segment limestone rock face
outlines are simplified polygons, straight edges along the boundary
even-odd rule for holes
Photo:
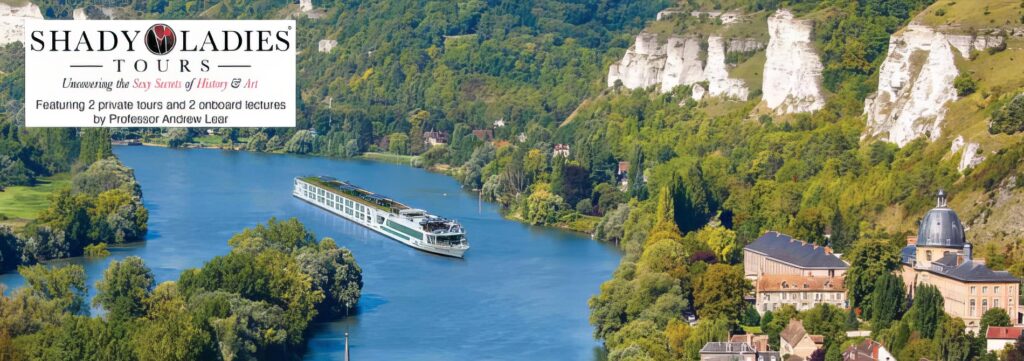
[[[747,38],[743,39],[730,39],[728,42],[726,52],[729,53],[749,53],[758,51],[765,48],[765,44],[754,39]]]
[[[708,89],[693,90],[693,97],[698,100],[706,94],[713,96],[722,96],[742,100],[747,100],[749,90],[741,80],[729,78],[725,57],[726,52],[725,41],[720,37],[712,36],[708,39],[707,62],[701,60],[701,40],[694,36],[671,36],[664,45],[659,43],[657,35],[648,33],[641,33],[622,59],[610,66],[607,83],[610,88],[620,81],[624,87],[632,89],[645,88],[657,85],[661,92],[667,92],[680,85],[694,85],[703,81],[709,81]],[[755,43],[743,43],[746,48],[757,48]]]
[[[42,19],[43,17],[39,7],[31,2],[19,7],[12,6],[0,1],[0,46],[24,40],[24,22],[26,18]]]
[[[700,57],[700,41],[695,37],[688,37],[684,38],[676,37],[670,37],[666,46],[666,57],[664,67],[661,73],[661,90],[665,92],[669,91],[675,87],[681,85],[691,85],[705,79],[703,66]]]
[[[961,158],[958,164],[958,170],[961,172],[969,168],[973,168],[983,162],[985,158],[983,155],[978,154],[979,144],[971,142],[966,142],[962,135],[956,138],[952,143],[950,152],[955,155],[962,150]]]
[[[299,3],[299,7],[300,11],[307,13],[315,9],[314,8],[312,2],[312,0],[300,0]]]
[[[336,40],[328,39],[323,39],[319,41],[318,46],[318,51],[322,53],[326,53],[331,51],[338,43]]]
[[[991,38],[987,36],[947,35],[923,25],[911,24],[907,28],[891,37],[887,56],[880,68],[878,89],[875,95],[865,100],[865,112],[867,116],[867,126],[864,137],[878,137],[882,140],[892,142],[902,146],[919,137],[926,136],[932,141],[940,136],[947,103],[958,99],[953,83],[959,72],[955,65],[955,54],[953,49],[965,57],[973,50],[982,50],[990,46],[999,46],[1006,40]]]
[[[749,94],[749,90],[742,80],[729,78],[729,76],[725,61],[725,48],[723,38],[716,36],[711,36],[708,40],[708,54],[707,65],[705,69],[705,74],[709,83],[708,93],[712,96],[723,96],[732,99],[747,100]]]
[[[639,33],[633,45],[627,51],[619,62],[614,63],[610,66],[608,78],[608,87],[614,86],[618,80],[627,88],[633,89],[640,88],[646,88],[661,82],[661,74],[666,62],[666,51],[664,47],[658,44],[657,34],[645,33]]]
[[[763,81],[763,98],[767,106],[779,114],[809,112],[821,109],[825,103],[821,88],[821,73],[823,68],[820,60],[811,45],[812,22],[795,19],[792,13],[786,10],[779,10],[768,19],[770,40],[766,50],[766,59]]]

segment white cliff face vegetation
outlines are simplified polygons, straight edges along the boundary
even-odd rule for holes
[[[763,98],[767,106],[780,114],[809,112],[821,109],[825,103],[821,88],[822,65],[819,58],[812,48],[810,35],[812,27],[812,22],[795,19],[792,13],[786,10],[780,10],[768,19],[770,39],[766,52],[763,87]]]
[[[24,22],[26,18],[42,19],[43,17],[39,7],[29,2],[22,6],[12,6],[0,1],[0,46],[24,40]]]
[[[963,57],[968,57],[971,50],[981,50],[1002,44],[1003,38],[990,36],[947,35],[923,25],[911,24],[907,28],[891,37],[887,56],[880,68],[878,90],[875,95],[865,100],[865,112],[867,116],[867,126],[864,137],[874,137],[903,146],[922,135],[934,140],[940,136],[947,103],[956,100],[957,96],[953,83],[959,72],[956,67],[953,48]]]

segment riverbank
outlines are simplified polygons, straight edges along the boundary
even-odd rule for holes
[[[428,171],[445,175],[457,179],[455,172],[458,168],[454,168],[447,164],[439,164],[428,167],[418,167],[415,163],[418,157],[416,156],[377,152],[365,152],[353,158],[358,159],[391,164],[400,164],[423,169]],[[560,221],[553,224],[539,225],[545,227],[584,234],[592,238],[594,230],[600,221],[600,217],[579,214],[569,221]],[[272,154],[289,154],[284,152],[259,152],[246,150],[239,144],[229,147],[225,144],[220,146],[200,143],[188,143],[182,149],[213,149]],[[530,224],[516,213],[502,211],[502,216],[506,219],[525,224]],[[167,148],[167,143],[141,142],[142,146],[162,147]],[[335,159],[332,157],[328,157],[312,154],[308,155],[326,159]],[[479,193],[478,189],[472,189],[471,193]]]

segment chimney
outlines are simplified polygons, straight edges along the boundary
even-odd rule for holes
[[[963,246],[964,260],[967,261],[971,261],[973,257],[973,252],[972,247],[970,243],[965,243],[964,248]]]
[[[908,236],[906,240],[907,240],[907,245],[916,245],[917,240],[917,236]]]
[[[825,246],[824,249],[825,254],[832,254],[833,251],[831,247]]]

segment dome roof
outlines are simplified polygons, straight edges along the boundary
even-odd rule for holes
[[[922,219],[918,233],[917,246],[922,246],[958,248],[963,248],[966,242],[966,238],[964,228],[960,220],[955,211],[947,207],[946,202],[946,195],[941,189],[937,195],[938,199],[937,207],[930,210]]]

